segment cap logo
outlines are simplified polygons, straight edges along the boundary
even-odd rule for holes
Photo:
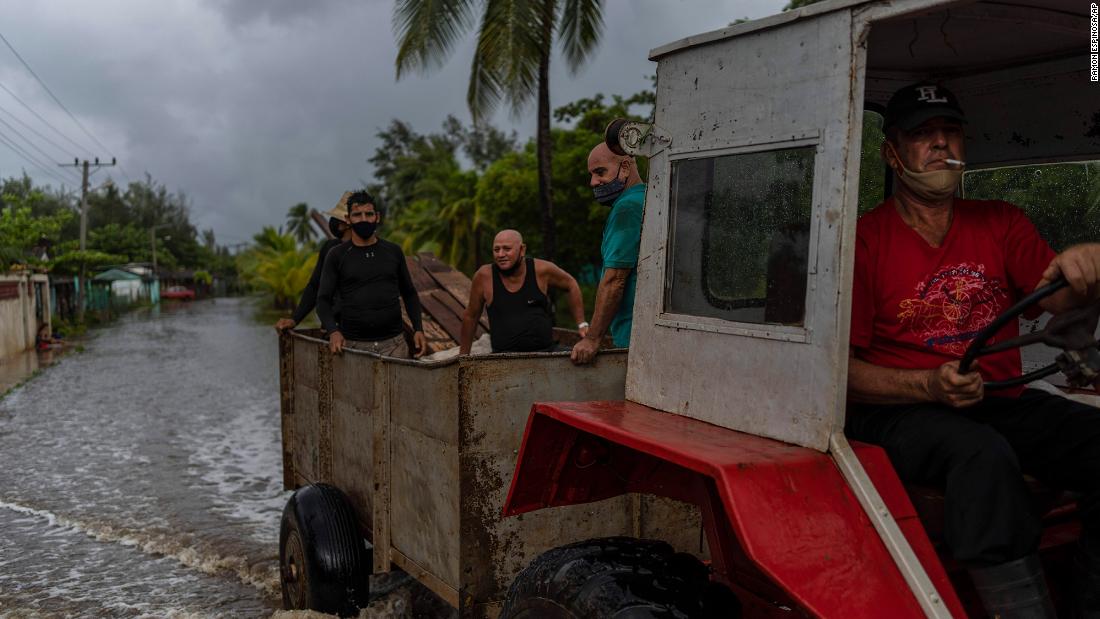
[[[937,86],[921,86],[917,87],[918,95],[918,101],[930,103],[947,103],[948,99],[945,97],[937,96]]]

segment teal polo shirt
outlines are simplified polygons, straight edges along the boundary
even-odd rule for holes
[[[637,266],[646,187],[644,183],[639,183],[624,190],[612,205],[611,211],[604,229],[601,250],[604,271],[609,268],[631,269],[619,308],[612,320],[610,330],[615,347],[625,347],[629,346],[637,276]]]

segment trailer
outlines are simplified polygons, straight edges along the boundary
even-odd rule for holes
[[[467,617],[495,617],[514,575],[538,554],[563,543],[597,537],[625,535],[674,539],[683,550],[700,552],[699,513],[688,505],[653,497],[628,496],[505,520],[501,512],[528,413],[534,401],[573,398],[622,399],[626,370],[626,351],[605,351],[593,367],[574,368],[567,353],[501,354],[427,362],[390,358],[352,349],[333,356],[317,331],[286,332],[279,341],[284,488],[297,491],[285,509],[279,547],[284,606],[352,615],[369,601],[369,576],[398,568],[410,574]]]

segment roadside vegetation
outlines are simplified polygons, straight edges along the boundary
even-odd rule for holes
[[[91,272],[108,265],[154,261],[150,230],[157,234],[156,260],[160,269],[175,270],[179,269],[198,270],[224,278],[236,276],[235,266],[227,248],[218,245],[212,230],[198,231],[190,221],[187,197],[181,193],[172,193],[149,177],[122,188],[112,184],[88,194],[86,251],[79,251],[80,201],[79,193],[35,185],[27,175],[0,180],[0,272],[24,268],[40,268],[58,275],[71,275],[78,272],[82,261]]]

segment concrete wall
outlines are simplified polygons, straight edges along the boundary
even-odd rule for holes
[[[40,274],[20,274],[18,275],[0,275],[0,306],[0,359],[34,347],[36,330],[41,322],[50,323],[50,305],[48,276]],[[11,295],[13,289],[18,293]]]

